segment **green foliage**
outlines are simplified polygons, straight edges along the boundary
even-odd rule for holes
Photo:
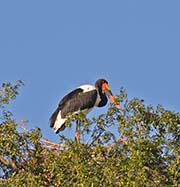
[[[144,101],[136,98],[129,100],[127,94],[123,88],[121,89],[117,99],[122,104],[122,110],[120,111],[112,105],[109,106],[107,113],[103,114],[92,119],[86,119],[83,114],[70,116],[66,126],[70,127],[78,120],[81,126],[81,142],[74,141],[61,136],[59,145],[48,146],[42,140],[41,130],[35,129],[30,131],[24,130],[17,130],[20,124],[16,124],[6,110],[5,105],[9,103],[11,99],[15,99],[20,85],[19,83],[12,85],[9,83],[2,85],[0,100],[0,106],[3,111],[1,119],[0,128],[0,186],[20,186],[24,187],[45,186],[60,186],[67,187],[71,186],[88,187],[114,186],[139,187],[143,186],[148,187],[178,187],[180,180],[180,127],[179,114],[165,109],[161,106],[154,107],[149,105],[145,105]]]
[[[11,113],[9,111],[5,110],[5,105],[8,105],[10,101],[15,99],[18,94],[18,90],[21,85],[24,85],[24,83],[20,80],[18,81],[14,85],[9,82],[5,83],[2,84],[2,89],[0,91],[0,107],[3,117],[0,116],[0,120],[9,120],[11,116]]]

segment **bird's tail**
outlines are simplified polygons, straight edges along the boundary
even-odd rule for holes
[[[56,133],[60,132],[58,131],[63,131],[65,128],[65,123],[66,119],[65,118],[61,118],[61,112],[59,108],[57,108],[50,118],[50,127],[53,128]]]
[[[58,114],[59,113],[59,109],[58,107],[52,115],[51,114],[50,121],[50,127],[53,128],[55,122]]]

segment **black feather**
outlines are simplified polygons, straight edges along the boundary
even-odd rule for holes
[[[65,118],[68,113],[72,113],[78,111],[86,109],[88,109],[92,108],[95,104],[97,96],[97,90],[91,90],[93,91],[79,93],[79,94],[74,97],[71,97],[71,99],[67,100],[66,104],[65,102],[62,109],[61,110],[61,114],[62,118]]]
[[[59,103],[58,107],[52,115],[51,114],[50,121],[50,127],[53,128],[55,122],[58,114],[59,112],[64,106],[68,100],[72,98],[77,96],[77,95],[82,92],[84,91],[80,88],[79,88],[77,89],[76,89],[71,92],[65,96],[63,98]],[[62,130],[64,130],[65,126],[62,126]],[[57,134],[59,132],[58,130]],[[60,129],[61,131],[61,128]]]
[[[79,88],[76,89],[72,91],[68,94],[62,98],[63,99],[59,102],[59,106],[61,109],[64,105],[65,104],[71,99],[76,97],[79,93],[83,92],[83,89]]]
[[[62,118],[66,118],[66,116],[70,113],[76,112],[79,111],[86,109],[90,109],[90,108],[94,107],[96,101],[97,95],[97,90],[92,90],[88,92],[83,92],[83,89],[79,88],[77,88],[68,94],[64,97],[63,98],[59,103],[58,107],[52,115],[50,119],[50,126],[52,129],[57,118],[59,112],[61,111],[61,116]],[[59,130],[55,133],[58,133],[59,131],[63,131],[65,129],[65,125],[63,124]]]

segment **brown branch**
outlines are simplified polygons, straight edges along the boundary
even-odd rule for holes
[[[118,138],[118,142],[120,142],[124,145],[127,145],[128,143],[123,137],[123,135],[122,135]]]
[[[42,137],[40,141],[46,149],[55,149],[60,150],[58,149],[62,149],[66,146],[63,144],[59,144],[52,142],[47,139],[43,138]],[[28,130],[26,126],[27,122],[28,121],[22,120],[21,119],[21,123],[19,125],[21,129],[25,132],[29,131]]]
[[[10,160],[8,160],[4,158],[1,156],[0,157],[0,162],[6,166],[12,168],[13,170],[17,170],[17,167],[14,161]]]
[[[50,141],[44,138],[40,138],[42,139],[40,140],[43,144],[45,148],[50,149],[56,149],[60,150],[64,148],[66,146],[63,144],[58,144]]]

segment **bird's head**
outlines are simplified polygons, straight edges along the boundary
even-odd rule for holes
[[[100,79],[96,81],[95,86],[99,91],[101,94],[105,94],[115,106],[119,109],[121,109],[121,107],[117,101],[116,102],[115,98],[112,93],[107,81],[104,79]]]

